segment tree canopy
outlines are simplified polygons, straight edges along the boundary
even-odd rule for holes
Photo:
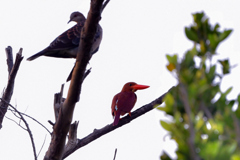
[[[240,128],[239,124],[240,112],[240,106],[235,107],[240,101],[240,95],[235,99],[228,100],[227,96],[231,91],[233,87],[229,87],[227,90],[221,91],[221,84],[224,77],[231,72],[232,67],[230,65],[229,59],[219,59],[215,62],[212,61],[216,56],[218,46],[229,36],[232,31],[231,29],[226,29],[220,32],[220,25],[218,24],[213,25],[209,23],[209,18],[202,12],[193,14],[193,23],[190,27],[185,27],[185,33],[188,39],[192,41],[194,45],[191,49],[187,50],[183,57],[181,59],[177,54],[171,55],[167,55],[168,63],[167,68],[178,81],[178,85],[171,89],[171,90],[165,97],[165,107],[158,107],[159,110],[163,111],[168,115],[172,117],[172,121],[162,121],[160,122],[163,128],[168,131],[171,138],[176,141],[178,147],[176,151],[177,159],[188,160],[198,160],[203,159],[216,160],[223,159],[240,160]],[[161,160],[167,160],[172,159],[164,151],[161,156]]]

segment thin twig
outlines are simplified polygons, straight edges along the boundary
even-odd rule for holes
[[[34,118],[24,113],[18,112],[25,116],[31,119],[40,125],[51,135],[51,133],[44,125]]]
[[[31,119],[37,123],[41,126],[51,135],[51,132],[47,129],[48,128],[44,126],[44,125],[34,118],[24,113],[20,112],[18,112],[25,116]]]
[[[6,116],[4,117],[11,121],[15,123],[24,130],[28,131],[27,130],[27,129],[22,126],[13,119],[10,118]]]
[[[67,82],[71,80],[74,68],[75,68],[75,64],[69,75],[66,81]],[[84,73],[83,80],[86,78],[91,71],[91,68],[89,69]]]
[[[85,79],[90,73],[92,68],[89,68],[84,74],[83,80],[85,80]]]
[[[117,152],[117,148],[116,147],[113,160],[115,160]]]
[[[17,112],[18,113],[25,125],[27,129],[27,131],[29,134],[32,145],[34,156],[35,160],[37,160],[37,157],[36,150],[33,138],[33,136],[29,127],[28,123],[27,122],[18,110],[6,101],[5,100],[1,98],[1,101],[3,101],[8,104],[8,106],[14,109],[16,113]]]
[[[24,113],[20,112],[18,112],[25,116],[31,119],[40,125],[51,135],[51,133],[44,125],[34,118]],[[19,116],[14,113],[15,111],[9,108],[8,110],[12,111],[14,115],[18,118],[19,118],[21,117],[17,117]],[[10,104],[8,104],[12,106],[10,107],[14,107]],[[0,99],[1,99],[1,98],[0,97]]]
[[[48,135],[45,135],[44,141],[41,147],[37,156],[38,157],[41,152],[46,141],[46,136]]]
[[[107,4],[111,1],[110,0],[106,0],[102,6],[101,13],[102,13]]]

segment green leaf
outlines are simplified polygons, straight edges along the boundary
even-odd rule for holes
[[[239,118],[240,118],[240,106],[238,104],[238,107],[235,112],[236,116]]]
[[[219,39],[220,42],[227,38],[231,33],[233,31],[230,29],[228,30],[224,30],[224,32],[220,34]]]
[[[196,45],[194,45],[194,46],[191,50],[187,51],[190,52],[193,56],[198,55],[198,51],[196,47]]]
[[[160,123],[163,128],[168,131],[172,131],[171,130],[172,127],[170,126],[172,125],[166,122],[161,120]]]
[[[230,100],[228,104],[229,108],[232,108],[235,103],[235,100],[231,100],[231,102]]]
[[[169,93],[167,94],[166,94],[164,98],[165,106],[163,107],[158,107],[157,109],[165,112],[170,115],[173,115],[173,107],[174,101],[173,96]]]
[[[235,112],[235,113],[238,118],[240,118],[240,93],[237,98],[238,103],[238,107]]]
[[[167,113],[169,112],[169,109],[165,106],[163,107],[157,107],[158,110],[163,111]]]
[[[237,98],[239,104],[240,106],[240,93]]]
[[[188,39],[194,41],[195,42],[199,42],[199,39],[197,34],[193,29],[185,27],[185,33]]]
[[[175,66],[177,64],[177,60],[178,58],[177,54],[173,54],[175,55],[170,56],[172,55],[166,55],[166,57],[169,63],[173,63]]]
[[[211,130],[217,130],[221,135],[223,133],[224,129],[224,124],[223,124],[219,122],[217,122],[212,119],[210,119],[209,122],[211,126]]]
[[[218,152],[217,156],[214,158],[217,160],[221,159],[226,160],[230,159],[231,155],[233,154],[237,147],[237,142],[233,142],[230,144],[221,144],[221,145]]]
[[[210,68],[208,73],[206,73],[206,76],[209,82],[211,83],[214,79],[215,77],[216,65],[214,65],[211,67]]]
[[[186,67],[190,72],[189,68],[195,66],[195,62],[193,58],[194,58],[194,54],[193,56],[192,53],[188,51],[185,55],[185,56],[182,62],[182,66],[183,64],[185,68]]]
[[[218,61],[221,65],[222,66],[222,70],[223,74],[227,74],[230,73],[230,67],[229,60],[227,59],[223,60],[218,60]]]
[[[196,23],[197,24],[201,23],[202,20],[205,15],[204,12],[200,12],[202,13],[196,13],[192,15],[194,19],[194,23],[195,21]]]
[[[220,27],[221,26],[217,23],[214,27],[214,32],[218,32],[218,30]]]
[[[182,119],[181,114],[179,111],[176,111],[174,115],[174,118],[177,124],[178,124],[182,123]]]
[[[212,141],[214,142],[209,142],[205,145],[204,146],[201,150],[200,154],[203,159],[214,159],[217,155],[221,145],[221,142],[219,141]]]
[[[224,147],[227,147],[227,151],[229,154],[233,154],[237,147],[237,142],[234,142],[229,145]]]
[[[233,87],[229,87],[225,93],[222,94],[226,97],[231,91]]]
[[[171,94],[167,94],[164,98],[164,103],[165,101],[166,106],[172,106],[174,103],[174,99],[172,95]]]
[[[215,50],[217,47],[220,41],[217,35],[215,34],[210,34],[209,33],[208,38],[210,42],[210,45],[212,49],[213,52],[215,52]]]

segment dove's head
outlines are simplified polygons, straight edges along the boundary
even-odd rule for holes
[[[86,19],[82,13],[75,11],[77,12],[73,12],[70,16],[70,21],[69,19],[68,23],[72,21],[77,22],[77,23],[82,21],[86,20]]]

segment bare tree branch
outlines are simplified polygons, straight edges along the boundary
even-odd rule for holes
[[[9,46],[5,49],[7,59],[7,63],[9,75],[9,77],[13,66],[13,59],[12,48],[13,47]]]
[[[36,150],[34,142],[32,133],[27,122],[19,111],[14,107],[6,101],[4,99],[0,98],[2,102],[3,100],[4,102],[5,103],[10,107],[17,113],[19,114],[17,115],[19,115],[21,119],[24,123],[27,129],[26,129],[29,135],[32,145],[34,156],[35,160],[37,160],[37,157]]]
[[[10,118],[6,116],[4,117],[18,125],[20,127],[24,130],[27,131],[27,129],[22,126],[21,125],[21,124],[16,121],[15,120]]]
[[[6,89],[3,94],[2,99],[4,99],[0,101],[0,128],[1,130],[2,126],[3,119],[7,111],[8,104],[9,104],[11,99],[14,87],[14,83],[16,75],[22,60],[23,59],[22,54],[22,49],[21,47],[19,51],[16,55],[16,59],[14,64],[12,67],[12,56],[10,55],[11,53],[11,47],[7,47],[9,48],[6,48],[7,55],[8,56],[6,57],[10,59],[7,59],[8,70],[10,71],[11,68],[11,71],[9,75],[8,83]]]
[[[34,118],[22,112],[19,112],[20,114],[25,116],[31,119],[40,125],[50,134],[52,133],[47,129],[48,128],[44,126],[44,125]],[[13,112],[14,115],[18,118],[21,118],[19,117],[15,114],[14,114],[15,112],[16,111],[9,108],[9,110]],[[10,103],[9,105],[11,105],[13,107]],[[1,98],[0,97],[0,99],[1,99]],[[14,121],[14,120],[13,119],[13,121]]]
[[[100,129],[95,129],[92,133],[85,137],[81,139],[79,139],[77,144],[72,149],[67,152],[64,153],[63,158],[65,158],[67,157],[78,149],[86,145],[95,140],[108,133],[124,125],[125,125],[135,119],[148,112],[156,107],[156,105],[159,105],[163,103],[163,99],[166,94],[166,93],[164,94],[150,103],[145,105],[131,113],[131,116],[128,116],[130,115],[124,117],[119,121],[118,125],[114,126],[113,127],[112,123],[107,125],[104,127]]]

